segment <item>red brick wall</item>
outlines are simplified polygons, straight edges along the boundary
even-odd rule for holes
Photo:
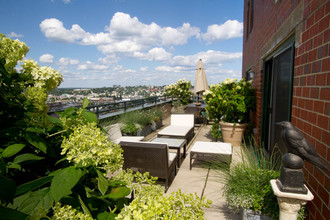
[[[251,33],[246,38],[247,22],[246,23],[247,15],[247,0],[245,0],[244,9],[244,24],[243,47],[243,78],[248,70],[252,70],[256,73],[254,81],[253,79],[253,84],[256,89],[256,100],[257,106],[255,123],[257,128],[257,132],[256,137],[258,139],[260,132],[261,119],[262,91],[262,70],[261,51],[262,48],[276,32],[283,22],[292,12],[297,6],[300,0],[283,0],[282,3],[274,3],[274,0],[269,0],[265,1],[261,0],[254,0],[254,18],[253,27]]]
[[[314,0],[304,2],[302,42],[295,50],[294,87],[292,114],[292,121],[294,125],[302,131],[304,135],[316,149],[321,156],[328,161],[330,161],[330,99],[330,60],[329,53],[330,31],[329,27],[330,17],[330,1],[321,1]],[[328,219],[330,216],[330,202],[329,198],[330,187],[329,172],[322,171],[308,163],[306,163],[304,172],[306,181],[315,198],[311,203],[308,203],[309,219]]]
[[[266,55],[262,49],[269,41],[298,5],[302,3],[301,27],[292,30],[296,36],[296,45],[294,63],[294,83],[292,105],[292,122],[296,127],[302,131],[304,135],[316,149],[323,159],[329,164],[330,158],[330,61],[330,30],[329,26],[330,22],[330,0],[279,0],[275,5],[275,1],[254,0],[254,23],[252,31],[246,40],[246,32],[244,32],[243,49],[243,77],[245,72],[251,69],[257,74],[253,84],[256,89],[257,104],[256,121],[256,127],[260,129],[262,109],[262,59]],[[308,203],[308,219],[330,219],[330,172],[325,172],[306,162],[304,171],[307,185],[314,195],[314,200]],[[246,9],[247,1],[245,0],[244,16],[246,16]],[[246,31],[246,21],[243,29]]]

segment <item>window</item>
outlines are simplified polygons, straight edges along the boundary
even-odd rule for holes
[[[248,0],[247,7],[247,19],[246,17],[247,23],[247,29],[246,34],[247,34],[246,38],[248,39],[248,37],[251,31],[252,31],[253,25],[254,9],[254,0]]]

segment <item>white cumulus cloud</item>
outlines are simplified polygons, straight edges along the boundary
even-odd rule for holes
[[[59,59],[58,63],[60,66],[75,65],[79,64],[79,60],[76,59],[66,58],[63,57]]]
[[[242,53],[240,52],[225,52],[219,51],[210,50],[206,51],[203,51],[192,55],[186,56],[175,56],[171,59],[169,63],[173,66],[175,65],[192,66],[196,66],[199,59],[202,59],[204,64],[217,64],[217,65],[222,63],[236,61],[240,60],[242,57]]]
[[[25,35],[14,33],[16,32],[11,32],[11,33],[6,35],[7,37],[12,38],[23,38],[24,36]]]
[[[130,53],[132,57],[135,52],[144,52],[152,47],[178,45],[182,45],[187,43],[189,38],[199,35],[200,29],[196,27],[192,27],[189,23],[185,23],[181,26],[176,28],[170,27],[162,27],[153,22],[150,24],[145,24],[139,21],[138,17],[132,17],[128,14],[120,12],[116,12],[112,18],[109,26],[106,26],[105,31],[93,34],[86,31],[77,24],[73,24],[70,29],[65,28],[62,22],[55,18],[44,19],[40,24],[40,28],[42,32],[49,40],[53,41],[69,43],[75,43],[83,45],[97,45],[97,48],[103,53],[107,55],[114,53]]]
[[[72,25],[71,29],[66,29],[61,21],[55,18],[49,18],[51,19],[46,19],[41,22],[40,25],[41,30],[45,35],[47,38],[53,41],[72,43],[78,40],[80,40],[84,38],[88,33],[87,33],[77,24]]]
[[[146,53],[138,52],[134,52],[132,56],[133,57],[143,60],[156,61],[167,61],[170,59],[171,59],[172,54],[168,52],[163,48],[157,47],[151,49]]]
[[[109,66],[107,65],[98,64],[90,62],[91,61],[86,61],[85,63],[81,64],[80,63],[77,67],[77,70],[84,70],[97,71],[101,71],[101,72],[109,69]]]
[[[223,24],[219,25],[215,24],[208,26],[207,31],[206,33],[202,33],[201,36],[202,39],[210,43],[221,40],[226,40],[232,38],[241,37],[243,34],[243,23],[236,20],[228,20]]]
[[[39,61],[45,63],[53,63],[53,60],[54,56],[50,54],[44,54],[39,57]]]
[[[148,71],[149,68],[146,66],[143,67],[142,68],[141,66],[140,71],[144,72]]]

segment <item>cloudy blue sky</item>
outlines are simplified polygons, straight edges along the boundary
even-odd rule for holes
[[[243,0],[90,0],[1,0],[0,15],[0,32],[13,39],[18,39],[25,42],[31,48],[26,58],[31,58],[39,62],[41,66],[50,66],[62,73],[64,77],[64,81],[60,87],[100,87],[116,85],[166,85],[183,78],[191,80],[194,85],[197,64],[199,59],[203,60],[208,82],[213,84],[218,83],[228,78],[241,78],[243,21]]]

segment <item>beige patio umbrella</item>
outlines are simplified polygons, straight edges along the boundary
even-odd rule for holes
[[[209,88],[205,73],[204,67],[203,66],[202,59],[199,59],[197,67],[195,82],[194,88],[193,92],[199,96],[204,91],[208,90]]]

